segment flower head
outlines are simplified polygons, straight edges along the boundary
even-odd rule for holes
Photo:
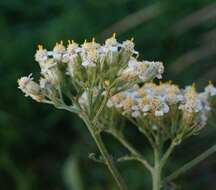
[[[47,61],[48,57],[48,53],[46,49],[45,48],[44,50],[42,45],[38,45],[38,49],[35,55],[35,60],[40,63],[41,62]]]
[[[63,46],[63,41],[59,42],[61,43],[56,43],[56,45],[54,46],[52,54],[54,59],[58,61],[62,61],[61,60],[64,54],[66,49],[64,45]]]
[[[216,96],[216,88],[211,82],[210,80],[209,84],[205,89],[205,93],[211,96]]]
[[[40,86],[35,82],[33,81],[32,74],[28,75],[30,76],[20,77],[22,78],[18,79],[18,83],[19,87],[18,88],[23,91],[26,97],[30,96],[33,99],[39,102],[41,102],[44,98],[43,94],[42,94]]]
[[[124,41],[121,43],[117,41],[115,33],[113,36],[105,40],[105,43],[102,45],[96,42],[94,37],[90,42],[85,40],[83,44],[80,45],[72,40],[69,40],[66,48],[62,41],[54,46],[52,50],[48,51],[40,45],[35,55],[35,58],[41,69],[41,74],[40,85],[34,82],[31,76],[20,79],[19,84],[22,91],[27,95],[40,102],[42,98],[55,103],[58,102],[62,102],[66,95],[71,100],[71,94],[75,94],[77,96],[78,103],[82,109],[89,110],[88,106],[93,105],[97,108],[103,98],[107,96],[112,97],[107,101],[108,106],[114,106],[123,110],[123,114],[130,114],[134,117],[139,117],[143,115],[151,114],[157,116],[161,116],[170,111],[168,105],[163,99],[156,97],[149,99],[150,93],[145,95],[141,95],[137,84],[142,84],[155,78],[160,78],[164,70],[162,62],[146,61],[140,61],[137,56],[138,52],[135,50],[135,46],[133,39]]]

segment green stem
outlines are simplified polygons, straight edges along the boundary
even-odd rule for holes
[[[99,116],[103,110],[107,102],[108,98],[108,96],[104,97],[104,98],[101,104],[101,105],[96,113],[95,117],[93,118],[93,122],[94,124],[97,120]]]
[[[152,177],[153,185],[153,190],[160,190],[161,188],[161,171],[160,156],[160,150],[157,148],[155,148],[154,151],[154,158],[155,162],[154,169]]]
[[[175,179],[180,175],[184,173],[202,161],[211,155],[216,152],[216,145],[214,145],[200,155],[187,163],[167,177],[165,178],[164,183],[166,183]]]
[[[60,105],[54,105],[56,108],[66,110],[73,113],[79,114],[79,110],[73,107],[74,106],[69,106],[62,104]]]
[[[168,159],[173,151],[176,145],[173,141],[163,156],[161,160],[161,167],[163,167],[166,163]]]
[[[102,156],[104,161],[108,168],[110,172],[114,178],[120,190],[127,190],[127,187],[118,171],[114,164],[112,159],[107,150],[101,138],[100,133],[95,133],[93,129],[94,127],[91,123],[87,118],[83,118],[86,124],[88,129],[92,136]]]
[[[127,157],[127,160],[136,160],[142,163],[149,172],[151,173],[153,172],[153,168],[152,167],[148,162],[149,161],[145,160],[141,154],[126,140],[123,134],[119,134],[118,132],[114,133],[110,133],[127,149],[128,149],[128,151],[133,155],[129,157]]]

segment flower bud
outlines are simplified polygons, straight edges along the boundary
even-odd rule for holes
[[[26,97],[30,96],[30,97],[38,102],[42,102],[44,99],[44,95],[42,94],[40,86],[35,82],[34,83],[32,76],[31,78],[31,74],[27,77],[20,77],[22,78],[18,79],[18,83],[19,87],[18,88],[22,90],[25,94]]]

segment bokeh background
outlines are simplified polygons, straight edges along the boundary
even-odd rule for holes
[[[163,80],[170,79],[182,86],[195,82],[200,89],[211,80],[216,83],[216,0],[166,0],[160,1],[144,0],[11,0],[1,0],[0,5],[0,190],[114,190],[116,187],[108,171],[103,166],[88,159],[88,153],[97,152],[95,145],[83,124],[76,116],[64,111],[57,110],[48,105],[39,104],[30,99],[25,98],[17,88],[17,78],[21,76],[32,72],[36,77],[40,69],[33,59],[37,43],[43,44],[48,48],[52,48],[56,41],[74,39],[78,42],[95,37],[100,43],[115,31],[119,40],[134,37],[137,51],[140,51],[141,58],[149,60],[162,60],[166,68]],[[216,154],[200,164],[185,175],[176,180],[174,185],[177,189],[216,190]],[[216,125],[213,119],[201,135],[193,137],[176,150],[175,155],[171,158],[169,171],[197,155],[216,142]],[[146,171],[137,163],[122,163],[117,165],[129,185],[129,189],[136,190],[150,189],[150,180]],[[127,134],[129,139],[148,157],[150,153],[144,139],[132,128],[128,128]],[[108,136],[104,136],[110,151],[115,157],[128,153],[116,141]]]

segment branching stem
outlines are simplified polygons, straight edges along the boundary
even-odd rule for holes
[[[123,179],[115,166],[113,162],[113,160],[109,154],[101,138],[101,137],[100,133],[95,133],[93,129],[94,127],[90,121],[85,117],[81,118],[83,119],[96,144],[102,156],[104,161],[108,168],[110,172],[114,178],[120,190],[127,190],[127,187],[123,180]]]
[[[128,157],[124,159],[127,160],[136,160],[142,163],[147,170],[151,173],[153,172],[153,168],[152,167],[147,160],[145,160],[141,154],[126,140],[123,134],[116,132],[117,133],[111,133],[127,150],[128,148],[128,151],[133,155],[131,156],[126,156]]]
[[[175,179],[180,175],[184,173],[193,167],[198,164],[205,159],[211,155],[216,152],[216,145],[214,145],[208,149],[200,155],[195,158],[184,165],[180,168],[173,172],[172,174],[165,178],[164,183],[167,183]]]

